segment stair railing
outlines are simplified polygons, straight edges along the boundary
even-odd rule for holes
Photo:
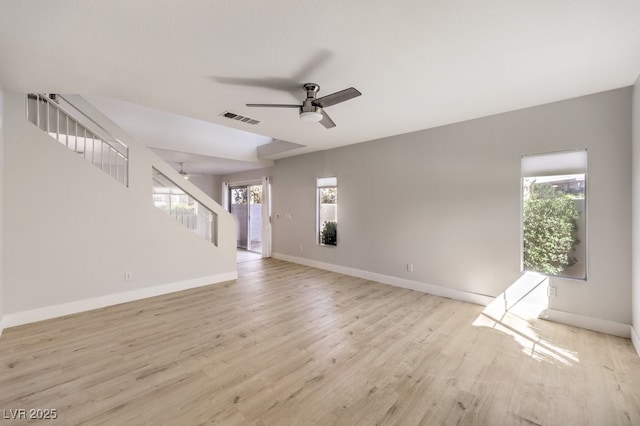
[[[153,202],[155,207],[163,211],[180,223],[195,233],[216,246],[218,246],[217,214],[208,208],[187,192],[176,182],[155,168],[153,168]]]
[[[109,132],[61,96],[56,94],[28,94],[26,105],[26,118],[50,136],[94,165],[128,188],[129,165],[128,160],[128,147],[118,139],[109,134]]]

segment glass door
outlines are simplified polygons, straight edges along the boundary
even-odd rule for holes
[[[248,204],[247,189],[246,185],[241,187],[230,187],[229,190],[230,212],[237,220],[238,225],[237,234],[237,247],[239,248],[248,249],[248,219],[249,213]]]
[[[262,185],[244,185],[229,187],[230,212],[236,217],[238,223],[237,238],[237,247],[247,250],[257,252],[261,252],[262,248]]]

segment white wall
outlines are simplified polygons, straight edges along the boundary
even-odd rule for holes
[[[273,252],[283,258],[308,260],[435,286],[457,292],[496,296],[520,277],[520,161],[521,155],[583,148],[588,148],[589,281],[552,278],[550,284],[557,287],[557,297],[550,300],[551,311],[625,324],[631,324],[630,282],[631,218],[631,88],[607,92],[427,130],[280,160],[275,163],[273,177]],[[321,247],[315,243],[315,178],[327,176],[338,177],[338,247]],[[414,272],[407,272],[407,263],[414,264]]]
[[[232,279],[237,276],[235,253],[235,223],[232,217],[194,186],[184,182],[185,189],[219,215],[219,248],[205,241],[153,206],[151,202],[151,165],[178,182],[182,178],[175,170],[144,147],[131,140],[80,98],[74,97],[74,102],[93,117],[101,117],[103,126],[130,146],[130,187],[126,188],[46,135],[24,119],[24,95],[5,94],[5,212],[4,294],[5,320],[11,325],[77,310],[163,293],[168,291]],[[133,280],[125,281],[124,272],[133,273]]]
[[[633,243],[632,294],[633,317],[631,337],[635,347],[640,355],[640,313],[640,77],[639,75],[633,88],[632,122],[633,130],[633,198],[633,210],[632,229]]]
[[[4,291],[3,276],[4,266],[3,261],[4,257],[3,253],[4,241],[3,220],[4,192],[4,112],[4,92],[0,87],[0,336],[2,335],[4,324]]]
[[[261,181],[262,177],[272,177],[273,173],[274,167],[267,167],[265,168],[246,171],[233,174],[221,175],[219,177],[221,188],[222,182],[228,182],[233,183],[242,182]]]

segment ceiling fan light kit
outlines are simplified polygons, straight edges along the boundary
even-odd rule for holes
[[[301,111],[299,115],[300,119],[304,121],[317,122],[321,121],[323,117],[322,113],[315,111]]]
[[[361,95],[359,91],[352,87],[320,98],[315,97],[320,89],[320,86],[314,83],[305,83],[302,88],[306,91],[306,98],[301,105],[281,104],[246,104],[247,107],[266,107],[289,108],[299,108],[299,118],[304,121],[319,122],[326,128],[332,128],[337,126],[324,110],[324,108],[346,101]]]

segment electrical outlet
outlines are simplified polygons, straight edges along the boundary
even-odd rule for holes
[[[302,253],[303,253],[303,246],[299,246],[299,252]]]
[[[548,289],[547,294],[548,292],[548,297],[556,297],[557,295],[557,288],[553,286],[549,286]]]
[[[125,280],[128,281],[132,280],[132,273],[130,272],[125,272]]]
[[[414,270],[413,264],[409,263],[408,263],[406,267],[407,268],[407,272],[413,272]]]

